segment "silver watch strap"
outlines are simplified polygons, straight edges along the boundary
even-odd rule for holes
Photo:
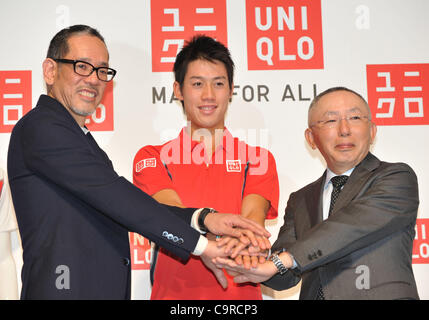
[[[288,269],[285,267],[278,255],[279,254],[273,253],[270,257],[270,259],[274,264],[278,270],[280,274],[281,275],[282,275],[286,273]]]

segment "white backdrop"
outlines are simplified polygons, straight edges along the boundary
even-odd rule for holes
[[[97,112],[94,136],[110,157],[118,173],[131,180],[133,157],[139,148],[148,144],[159,144],[176,136],[185,122],[180,104],[171,100],[173,77],[171,72],[158,70],[171,68],[171,64],[161,62],[162,58],[174,57],[177,47],[177,41],[205,27],[206,33],[226,42],[236,63],[235,94],[228,112],[227,125],[232,132],[252,144],[260,144],[270,149],[276,159],[280,183],[279,219],[266,223],[274,241],[283,222],[283,213],[290,193],[313,181],[321,175],[325,167],[323,157],[308,147],[304,139],[309,101],[314,95],[332,86],[347,86],[369,97],[374,119],[378,120],[378,133],[372,152],[382,160],[407,162],[417,173],[421,198],[413,266],[421,299],[429,299],[429,241],[425,235],[429,225],[429,171],[427,142],[429,118],[429,40],[427,36],[429,4],[428,0],[320,0],[271,1],[251,0],[204,0],[186,1],[158,0],[90,1],[78,0],[68,1],[2,0],[0,6],[0,166],[5,168],[11,126],[20,116],[20,108],[25,112],[25,104],[35,105],[40,94],[45,92],[41,66],[51,38],[61,28],[74,24],[88,24],[98,29],[105,38],[110,52],[110,66],[118,71],[113,86],[113,95],[103,103],[105,114]],[[147,270],[133,270],[133,299],[147,299],[151,295]],[[5,79],[11,76],[4,71],[17,71],[11,78],[22,77],[24,86],[16,97],[24,107],[8,108],[8,94],[15,94]],[[298,288],[279,292],[264,288],[264,299],[296,299],[299,292]],[[134,269],[148,264],[138,248],[133,249]],[[21,252],[14,233],[14,254],[19,260]],[[31,76],[29,81],[24,80],[24,75]],[[388,104],[395,98],[395,106]],[[20,106],[19,101],[11,104]]]

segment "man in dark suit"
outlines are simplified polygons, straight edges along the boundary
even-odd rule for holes
[[[11,136],[8,157],[8,168],[11,190],[23,246],[22,299],[130,299],[130,255],[128,231],[140,233],[185,261],[191,253],[201,255],[205,262],[223,251],[190,226],[206,228],[217,234],[226,233],[254,237],[250,231],[234,229],[233,227],[248,228],[256,232],[264,233],[263,228],[236,215],[213,214],[209,209],[181,209],[160,204],[122,177],[117,175],[107,155],[99,147],[85,126],[85,118],[94,112],[102,97],[107,82],[112,80],[116,71],[108,67],[109,56],[103,37],[94,29],[87,26],[78,25],[60,31],[52,40],[42,69],[49,94],[41,96],[36,107],[21,119],[15,126]],[[222,271],[208,264],[220,281],[225,281]]]
[[[347,88],[337,87],[329,89],[317,96],[310,106],[308,118],[309,126],[305,133],[306,140],[313,149],[319,149],[327,164],[327,169],[318,180],[291,194],[287,204],[283,225],[273,246],[270,260],[249,271],[230,260],[217,258],[217,267],[225,267],[235,274],[237,282],[261,282],[277,290],[284,290],[297,284],[302,279],[300,299],[419,299],[412,268],[412,245],[419,201],[417,179],[412,169],[404,163],[389,163],[381,161],[368,151],[376,135],[376,125],[372,123],[370,110],[365,100],[357,93]]]

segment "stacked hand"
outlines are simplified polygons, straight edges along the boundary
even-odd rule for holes
[[[215,238],[208,235],[209,243],[201,258],[207,267],[212,271],[223,288],[227,288],[227,282],[222,267],[236,275],[233,268],[237,268],[237,270],[248,270],[252,267],[255,268],[259,265],[264,263],[267,256],[268,250],[271,246],[268,240],[269,232],[255,222],[234,214],[208,214],[204,222],[207,228],[215,235],[225,235],[216,241],[209,240]]]

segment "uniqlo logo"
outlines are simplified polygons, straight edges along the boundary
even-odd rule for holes
[[[367,65],[367,79],[368,103],[371,109],[373,122],[378,125],[429,125],[428,107],[429,95],[429,64],[385,64],[383,65]]]
[[[14,126],[18,121],[21,118],[32,108],[32,94],[31,73],[30,69],[25,71],[0,71],[0,133],[4,133],[11,132]]]
[[[146,270],[150,269],[151,257],[151,245],[149,240],[138,234],[130,232],[129,235],[130,248],[131,264],[131,270]]]
[[[114,131],[114,121],[113,98],[113,81],[108,82],[105,90],[104,95],[100,103],[97,107],[95,112],[90,116],[87,117],[86,121],[86,125],[90,131]]]
[[[413,253],[412,258],[414,264],[429,264],[429,219],[417,219],[416,226],[416,233],[413,245]]]
[[[183,46],[185,41],[190,39],[194,34],[204,34],[216,39],[227,46],[226,0],[208,0],[188,1],[166,0],[151,0],[151,7],[152,50],[152,72],[171,72],[176,56]]]
[[[227,172],[241,172],[241,161],[239,160],[226,160]]]
[[[323,69],[323,50],[321,8],[321,0],[273,0],[269,1],[259,0],[246,0],[247,42],[248,70],[287,69]]]
[[[151,158],[147,159],[144,159],[140,161],[136,164],[136,169],[135,167],[136,172],[139,172],[143,169],[149,167],[156,167],[156,158]]]

